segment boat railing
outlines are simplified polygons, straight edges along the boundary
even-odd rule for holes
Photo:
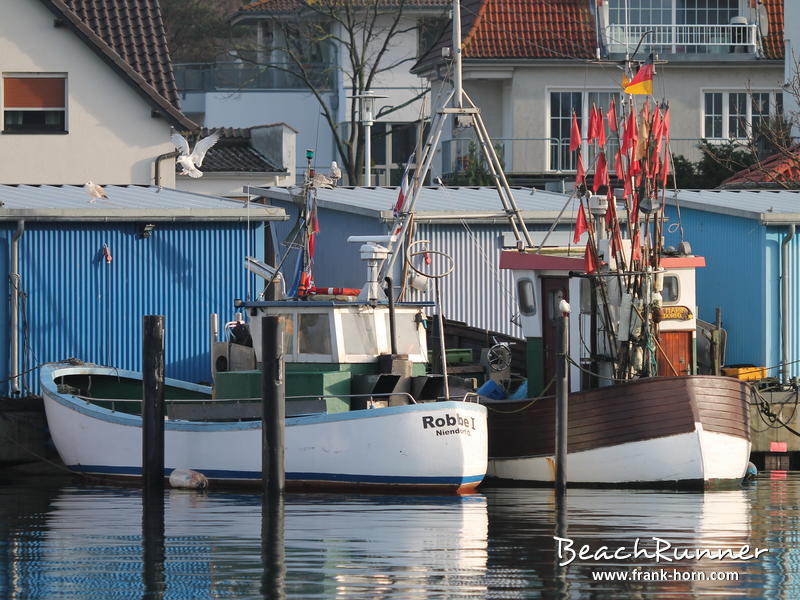
[[[480,395],[475,392],[466,392],[460,400],[464,402],[469,402],[480,403]]]

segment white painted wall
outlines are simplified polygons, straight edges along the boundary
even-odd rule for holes
[[[548,145],[546,140],[550,135],[549,110],[549,96],[551,91],[613,91],[619,89],[620,71],[614,66],[589,68],[572,63],[547,66],[515,66],[507,99],[503,95],[503,86],[492,80],[465,76],[464,84],[467,91],[481,109],[491,137],[495,139],[510,131],[513,138],[530,140],[523,142],[513,142],[513,154],[507,151],[507,169],[510,164],[515,172],[542,171],[546,168]],[[672,108],[671,130],[673,151],[695,160],[700,157],[694,147],[702,134],[703,95],[704,91],[746,91],[748,87],[754,91],[778,91],[784,80],[783,66],[754,61],[739,64],[719,63],[715,64],[675,63],[659,66],[654,85],[655,96],[669,101]]]
[[[7,183],[47,184],[83,183],[89,180],[105,184],[148,184],[153,182],[154,160],[158,155],[175,150],[169,141],[170,125],[166,120],[152,117],[150,105],[67,27],[54,27],[54,16],[40,1],[0,2],[0,72],[5,73],[67,73],[67,134],[0,134],[0,181]],[[162,186],[174,187],[174,160],[166,160],[161,163]]]
[[[305,172],[306,164],[305,153],[306,149],[315,149],[315,165],[325,172],[334,158],[334,144],[332,134],[321,112],[320,104],[310,92],[293,90],[247,91],[238,92],[211,92],[206,94],[205,105],[206,110],[204,124],[208,128],[225,127],[235,127],[240,128],[276,122],[283,122],[297,130],[295,172],[299,175]]]

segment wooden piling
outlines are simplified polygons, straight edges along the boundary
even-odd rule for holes
[[[569,338],[569,312],[560,315],[557,330],[557,346],[556,407],[555,415],[556,437],[555,459],[556,467],[556,492],[560,494],[566,492],[567,482],[567,440],[568,418],[568,399],[569,387],[568,374]]]
[[[275,497],[283,493],[285,487],[284,454],[285,424],[285,393],[283,371],[283,326],[278,316],[266,316],[261,319],[262,333],[262,476],[265,495]]]
[[[142,367],[143,394],[142,413],[142,475],[145,494],[163,495],[164,487],[164,434],[165,428],[164,379],[164,352],[165,348],[164,331],[164,317],[160,315],[144,315],[143,320],[143,344]]]

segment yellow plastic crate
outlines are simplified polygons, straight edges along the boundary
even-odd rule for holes
[[[764,367],[730,367],[722,368],[723,375],[747,381],[763,379],[767,377],[767,369]]]

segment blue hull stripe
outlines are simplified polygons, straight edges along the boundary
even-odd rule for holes
[[[287,472],[284,477],[288,481],[330,482],[384,484],[451,485],[461,485],[483,481],[484,475],[458,477],[385,476],[345,474],[294,472]],[[142,471],[140,467],[124,467],[85,465],[70,465],[69,468],[74,471],[95,474],[141,476]],[[209,479],[252,481],[260,480],[262,476],[261,472],[247,471],[217,470],[199,470]],[[165,469],[165,476],[170,473],[171,469]]]

